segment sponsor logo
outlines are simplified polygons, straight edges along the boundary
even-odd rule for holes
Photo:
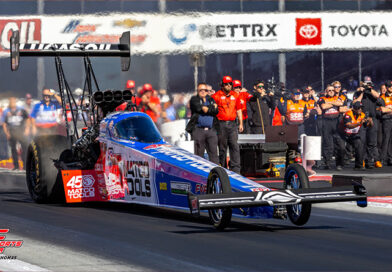
[[[296,18],[296,45],[321,45],[322,43],[322,37],[321,18]]]
[[[146,25],[146,21],[144,20],[141,21],[137,20],[131,19],[127,18],[129,19],[120,20],[116,20],[113,22],[113,26],[120,26],[128,28],[141,27]]]
[[[163,146],[166,144],[152,144],[154,145],[150,145],[143,148],[145,150],[155,149],[161,146]]]
[[[372,37],[377,37],[384,36],[388,38],[389,34],[385,25],[381,25],[377,24],[369,25],[364,24],[362,25],[330,25],[329,27],[331,31],[331,36],[334,37],[338,36],[343,37],[356,37],[360,36],[365,37],[371,36]]]
[[[171,193],[177,195],[187,195],[190,191],[191,193],[191,184],[189,183],[181,182],[177,182],[171,181],[170,183]]]
[[[159,183],[160,187],[160,190],[163,191],[167,191],[167,183],[165,182],[161,182]]]
[[[199,32],[200,36],[204,39],[215,38],[254,38],[266,37],[268,38],[277,37],[277,33],[276,30],[277,24],[234,24],[230,25],[204,25],[200,27]]]
[[[67,194],[70,199],[91,198],[95,197],[95,189],[93,186],[95,182],[94,176],[90,175],[80,175],[78,176],[74,176],[67,182],[66,186],[72,188],[67,190]]]
[[[13,31],[19,30],[20,43],[39,43],[41,40],[41,19],[24,19],[22,20],[0,20],[0,51],[5,51],[10,49],[10,38]]]
[[[4,235],[9,232],[9,229],[0,229],[0,260],[5,259],[16,259],[16,256],[6,256],[2,255],[5,251],[6,248],[18,248],[22,247],[23,243],[23,240],[5,240],[6,236]]]
[[[151,197],[151,193],[150,170],[149,165],[147,161],[128,161],[126,164],[127,176],[126,178],[128,186],[128,194],[132,196],[147,197]]]
[[[172,26],[171,26],[169,30],[168,35],[169,39],[174,43],[178,45],[184,44],[187,40],[190,33],[195,32],[197,28],[195,24],[188,24],[180,27]]]
[[[83,25],[81,24],[81,20],[71,20],[65,27],[62,32],[63,33],[80,33],[91,32],[95,32],[99,24],[89,24]]]
[[[258,187],[256,188],[252,188],[251,191],[254,192],[259,192],[270,191],[270,189],[268,188],[262,187]]]
[[[39,43],[34,44],[20,44],[20,48],[21,50],[25,49],[30,50],[50,50],[54,49],[59,50],[75,50],[79,49],[90,50],[110,50],[112,45],[110,44],[76,44],[78,43],[70,44],[59,44],[41,43]]]
[[[207,186],[204,184],[196,184],[195,191],[195,193],[202,193],[202,194],[207,192]]]

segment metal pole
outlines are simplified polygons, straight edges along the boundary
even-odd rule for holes
[[[279,53],[279,81],[284,83],[286,86],[286,62],[285,53]],[[285,0],[279,0],[279,12],[284,12],[285,10]]]
[[[198,77],[198,67],[197,62],[194,62],[194,89],[197,94]]]
[[[37,58],[37,97],[39,98],[42,91],[45,85],[45,73],[44,60],[42,57],[38,57],[40,58]],[[44,0],[37,0],[37,11],[38,15],[42,15],[44,12]]]
[[[324,52],[321,52],[321,90],[323,91],[325,88],[324,69]]]
[[[244,80],[244,54],[242,53],[240,53],[240,64],[241,80],[242,86],[244,86],[245,85]],[[240,11],[243,12],[243,0],[240,0]]]
[[[163,89],[167,89],[168,87],[168,78],[169,76],[167,56],[163,55],[160,55],[159,58],[159,87]],[[159,0],[158,4],[160,13],[166,13],[166,0]]]
[[[358,79],[359,77],[358,82],[360,82],[362,78],[362,53],[360,50],[358,53]]]

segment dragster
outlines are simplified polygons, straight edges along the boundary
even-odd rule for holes
[[[121,202],[188,210],[196,216],[205,211],[216,229],[222,230],[229,225],[233,216],[244,218],[289,218],[294,225],[304,225],[310,217],[312,203],[351,201],[357,201],[358,206],[365,207],[367,202],[366,189],[360,184],[348,184],[347,186],[318,189],[310,188],[308,177],[300,164],[291,164],[287,167],[284,177],[284,189],[280,190],[266,187],[238,174],[223,168],[180,148],[165,142],[157,128],[149,116],[135,110],[134,94],[128,90],[100,90],[89,57],[120,57],[123,71],[129,69],[131,56],[130,49],[129,32],[123,33],[118,45],[82,44],[19,44],[18,32],[13,32],[11,39],[11,70],[17,70],[22,56],[54,56],[67,135],[44,135],[35,137],[29,145],[26,160],[26,182],[32,199],[38,203],[63,202],[69,203],[92,202]],[[88,99],[88,105],[76,103],[66,79],[60,57],[79,56],[84,58],[85,76],[85,85],[82,99]],[[129,103],[128,111],[116,112],[114,108],[125,102]],[[86,112],[88,117],[82,120],[77,119],[79,112]],[[72,117],[69,122],[66,113],[70,111]],[[80,121],[85,128],[80,131]]]

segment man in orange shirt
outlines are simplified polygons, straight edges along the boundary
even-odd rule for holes
[[[232,90],[233,84],[231,76],[224,76],[221,85],[222,88],[212,96],[218,107],[217,119],[219,120],[218,142],[219,148],[219,161],[221,166],[227,168],[227,162],[226,158],[227,154],[227,148],[229,145],[230,160],[229,169],[240,174],[240,154],[238,142],[238,133],[243,131],[242,111],[240,101],[237,97],[238,95]],[[237,116],[239,124],[237,127]]]

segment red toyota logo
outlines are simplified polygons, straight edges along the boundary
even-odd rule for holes
[[[321,45],[322,41],[321,34],[321,18],[296,18],[296,45]]]

